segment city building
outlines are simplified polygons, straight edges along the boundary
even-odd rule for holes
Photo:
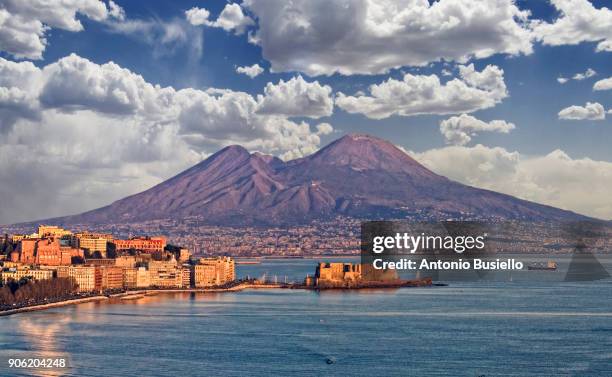
[[[98,266],[101,274],[101,289],[119,289],[123,288],[124,282],[124,272],[122,267],[112,266]]]
[[[122,252],[132,250],[137,250],[151,253],[156,251],[162,252],[166,246],[166,239],[163,237],[135,237],[125,240],[121,240],[117,239],[112,241],[112,243],[116,252]]]
[[[357,281],[361,279],[361,264],[343,263],[319,263],[316,269],[315,278],[315,285],[342,285]]]
[[[38,230],[38,237],[42,238],[45,237],[62,238],[71,236],[72,232],[64,229],[60,227],[56,226],[39,225]]]
[[[194,287],[198,288],[223,285],[235,280],[235,263],[233,259],[229,257],[219,257],[215,258],[201,258],[197,264],[191,266],[191,283]]]
[[[112,242],[113,238],[111,234],[91,233],[77,233],[71,237],[71,246],[76,248],[80,248],[88,251],[89,255],[98,255],[99,257],[106,258],[107,256],[107,246],[108,242]]]
[[[136,288],[147,288],[151,286],[151,279],[149,271],[144,267],[138,267],[136,270]]]
[[[178,267],[175,258],[168,261],[157,261],[151,260],[148,265],[150,280],[150,286],[169,288],[175,288],[182,287],[182,274],[180,268]]]
[[[181,267],[180,269],[182,278],[182,282],[181,285],[183,288],[187,288],[191,287],[191,272],[189,267]]]
[[[116,266],[123,267],[135,267],[136,263],[136,260],[134,256],[119,256],[114,259],[114,263]]]
[[[83,258],[83,254],[82,250],[61,246],[60,241],[57,237],[49,237],[41,239],[32,239],[34,238],[23,239],[19,242],[16,252],[11,253],[11,261],[26,264],[35,264],[56,266],[61,265],[70,265],[73,258]]]
[[[102,285],[102,277],[98,269],[94,266],[61,266],[57,268],[57,277],[73,278],[78,286],[78,292],[89,292],[100,289]]]
[[[0,272],[2,282],[5,283],[10,280],[14,280],[17,281],[23,278],[28,277],[34,280],[44,280],[53,278],[53,271],[51,270],[32,269],[26,268],[10,268]]]

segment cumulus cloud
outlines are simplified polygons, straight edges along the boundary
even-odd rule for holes
[[[248,27],[254,25],[254,21],[248,16],[244,14],[242,8],[236,3],[226,4],[216,21],[209,20],[210,12],[204,8],[193,7],[185,12],[186,19],[193,25],[198,26],[203,25],[205,26],[221,28],[229,32],[233,31],[237,35],[243,34]]]
[[[246,0],[242,5],[253,13],[258,21],[258,28],[250,40],[261,46],[263,55],[271,64],[271,72],[300,71],[312,76],[339,73],[346,75],[384,73],[393,68],[404,66],[423,66],[434,61],[445,60],[465,63],[472,58],[484,58],[499,53],[515,55],[532,53],[531,33],[526,24],[530,12],[520,10],[512,0],[444,0],[433,2],[425,0],[362,0],[354,1],[298,0],[281,4],[264,0]]]
[[[515,128],[515,124],[500,120],[493,120],[488,123],[466,114],[461,115],[452,117],[448,119],[441,121],[440,126],[440,131],[445,138],[448,144],[461,145],[466,145],[471,141],[471,137],[476,135],[480,132],[491,132],[508,133]]]
[[[40,68],[28,62],[12,62],[0,58],[0,112],[4,123],[12,115],[9,126],[2,125],[0,143],[0,181],[12,183],[1,187],[0,194],[14,199],[11,204],[2,205],[0,223],[54,216],[91,209],[150,186],[197,162],[207,155],[226,145],[241,144],[250,149],[276,154],[284,158],[293,158],[314,152],[320,146],[320,136],[333,131],[330,125],[313,127],[304,121],[293,121],[290,116],[316,116],[329,110],[320,104],[316,93],[309,97],[311,90],[332,91],[318,84],[304,82],[292,88],[293,83],[278,83],[313,101],[307,113],[295,115],[298,98],[286,98],[292,103],[283,107],[276,97],[268,102],[265,95],[277,96],[274,86],[258,98],[243,92],[216,89],[200,90],[191,88],[179,89],[151,84],[141,76],[114,63],[98,64],[73,54]],[[259,111],[263,103],[277,106],[278,112],[264,114]]]
[[[568,78],[562,77],[558,77],[557,80],[560,84],[564,84],[568,82],[569,80]]]
[[[560,14],[558,18],[551,23],[536,20],[532,22],[534,36],[544,44],[553,46],[564,45],[575,45],[584,42],[597,42],[596,51],[612,51],[612,10],[605,7],[595,8],[592,3],[587,0],[551,0],[551,2]]]
[[[437,173],[466,184],[501,192],[521,198],[570,210],[583,214],[604,219],[612,219],[612,199],[609,194],[612,183],[612,162],[598,161],[587,158],[573,159],[560,149],[543,156],[527,156],[498,147],[492,148],[481,145],[472,147],[454,146],[431,150],[421,153],[412,153],[416,159]]]
[[[306,82],[301,76],[297,76],[288,81],[280,80],[278,84],[268,83],[264,90],[264,94],[258,96],[259,105],[258,114],[278,114],[288,116],[318,118],[331,115],[333,111],[333,100],[331,96],[332,88],[326,85],[320,85],[318,81]]]
[[[195,26],[206,25],[208,26],[212,23],[209,20],[210,13],[207,9],[195,7],[185,11],[185,16],[189,23]]]
[[[369,95],[348,96],[342,93],[338,94],[336,100],[337,106],[350,113],[359,113],[373,119],[383,119],[393,115],[406,116],[425,114],[440,114],[468,113],[481,109],[492,107],[508,96],[502,70],[495,65],[489,65],[480,72],[476,71],[473,64],[466,66],[459,66],[460,78],[455,78],[445,83],[441,82],[439,77],[435,75],[419,75],[405,74],[402,80],[389,79],[379,84],[370,85]]]
[[[25,62],[17,63],[0,58],[0,135],[5,132],[11,129],[15,122],[21,118],[37,119],[39,105],[36,93],[39,89],[39,82],[40,70],[33,64],[29,62]]]
[[[595,102],[596,103],[587,102],[585,106],[580,106],[576,105],[570,106],[559,111],[558,115],[559,119],[570,120],[605,120],[605,110],[603,106],[599,103]]]
[[[264,68],[263,68],[258,64],[254,64],[250,66],[247,66],[237,67],[235,72],[243,74],[251,78],[254,78],[264,72]]]
[[[332,133],[333,131],[333,127],[328,123],[321,123],[316,126],[318,136],[319,135],[327,135]]]
[[[41,59],[47,44],[46,34],[50,29],[55,28],[75,32],[83,30],[83,26],[76,15],[80,15],[96,21],[102,21],[110,17],[122,18],[123,14],[122,10],[116,3],[109,1],[109,9],[103,1],[95,0],[64,0],[60,1],[26,0],[1,0],[0,5],[0,49],[20,59]]]
[[[595,83],[593,87],[593,90],[597,91],[601,91],[608,90],[612,89],[612,77],[608,77],[610,78],[603,79],[596,82]]]

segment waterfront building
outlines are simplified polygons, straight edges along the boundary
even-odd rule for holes
[[[140,267],[136,269],[136,288],[147,288],[151,286],[151,280],[149,272],[145,267]]]
[[[99,266],[101,274],[101,289],[119,289],[123,288],[124,280],[124,273],[122,267],[112,266]]]
[[[124,288],[128,289],[132,288],[136,288],[137,284],[137,275],[136,277],[137,268],[131,267],[121,267],[123,276],[123,280],[122,284]]]
[[[182,286],[182,274],[174,258],[168,261],[157,261],[151,260],[148,266],[150,278],[150,285],[155,287],[178,288]]]
[[[78,292],[90,292],[101,288],[102,282],[101,275],[95,266],[61,266],[57,268],[57,278],[65,277],[68,278],[73,278],[78,286]]]
[[[313,283],[316,285],[344,285],[354,283],[361,279],[361,264],[343,263],[324,263],[318,263]]]
[[[200,258],[197,264],[191,266],[191,284],[197,288],[223,285],[235,280],[235,263],[233,259],[229,257],[218,257],[216,258]]]
[[[191,287],[191,272],[189,267],[181,267],[180,269],[181,273],[182,281],[181,285],[183,288],[187,288]]]
[[[34,269],[26,268],[10,268],[0,272],[2,282],[5,283],[10,280],[14,280],[17,281],[23,278],[28,277],[34,280],[45,280],[53,278],[53,271],[51,270]]]

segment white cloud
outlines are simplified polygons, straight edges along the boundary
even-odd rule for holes
[[[96,21],[102,21],[109,17],[119,17],[123,15],[121,8],[111,1],[108,9],[103,1],[95,0],[2,0],[0,4],[0,49],[20,59],[41,59],[47,44],[46,34],[50,29],[55,28],[75,32],[83,30],[83,26],[77,17],[77,14]]]
[[[572,80],[581,81],[592,77],[596,75],[597,73],[596,71],[590,68],[589,68],[584,72],[574,74],[571,78],[572,79]],[[564,84],[568,82],[570,78],[560,77],[558,77],[557,80],[560,84]]]
[[[466,114],[463,114],[459,116],[455,116],[440,122],[440,131],[445,138],[448,144],[461,145],[465,145],[471,141],[471,137],[476,135],[480,132],[491,132],[508,133],[515,128],[515,124],[500,120],[493,120],[488,123]]]
[[[473,147],[451,146],[413,154],[416,159],[437,173],[469,185],[480,187],[516,196],[520,198],[554,206],[605,219],[612,219],[612,198],[609,194],[612,183],[612,162],[598,161],[587,158],[573,159],[561,150],[556,150],[544,156],[526,156],[516,152],[511,152],[499,147],[491,148],[479,145]]]
[[[593,90],[599,91],[608,90],[612,89],[612,77],[608,77],[610,78],[603,79],[596,82],[595,83],[593,87]]]
[[[0,58],[0,135],[10,130],[16,121],[21,118],[37,119],[39,106],[38,99],[36,94],[39,89],[40,75],[40,70],[30,62],[25,62],[17,63]]]
[[[605,7],[595,8],[592,3],[586,0],[550,0],[554,7],[559,11],[560,15],[554,22],[550,23],[537,20],[532,22],[534,36],[545,44],[554,46],[565,45],[575,45],[584,42],[597,42],[596,51],[612,51],[612,10]]]
[[[316,126],[318,136],[319,135],[327,135],[332,133],[333,131],[333,127],[328,123],[321,123]]]
[[[572,78],[572,79],[580,81],[581,80],[595,76],[597,73],[593,69],[589,68],[583,73],[576,73]]]
[[[251,78],[254,78],[264,72],[264,68],[263,68],[258,64],[254,64],[250,66],[246,66],[238,67],[236,68],[236,72],[239,73],[246,75]]]
[[[109,15],[114,18],[121,21],[125,19],[125,13],[124,9],[113,1],[109,0],[108,7],[109,5]]]
[[[237,35],[243,34],[248,27],[254,25],[254,21],[250,17],[245,15],[240,5],[233,3],[226,5],[215,22],[209,20],[210,13],[207,9],[203,8],[194,7],[186,11],[185,15],[187,19],[191,24],[196,26],[203,25],[213,27],[221,28],[228,32],[232,31]]]
[[[212,21],[209,21],[210,12],[206,9],[202,8],[194,7],[184,12],[189,23],[195,26],[205,25],[210,26]]]
[[[264,95],[258,95],[259,108],[257,113],[262,114],[274,114],[295,117],[303,117],[318,118],[331,115],[333,111],[332,87],[325,85],[320,85],[318,81],[306,82],[301,76],[297,76],[286,82],[281,79],[278,84],[268,83],[264,90]]]
[[[442,0],[430,3],[426,0],[362,0],[356,1],[298,0],[281,4],[264,0],[246,0],[242,5],[253,13],[258,21],[258,28],[251,41],[261,46],[263,55],[271,64],[271,72],[300,71],[312,75],[330,75],[337,72],[345,75],[386,73],[389,69],[404,66],[424,66],[433,61],[446,60],[465,63],[472,58],[484,58],[499,53],[515,55],[532,53],[531,34],[526,25],[529,12],[520,10],[511,0]]]
[[[604,107],[600,104],[596,102],[595,103],[587,102],[585,106],[579,106],[575,105],[562,109],[558,114],[559,119],[572,120],[605,120],[605,111]]]
[[[340,93],[336,96],[336,104],[341,108],[350,113],[359,113],[373,119],[383,119],[393,115],[406,116],[425,114],[444,114],[467,113],[482,109],[493,107],[507,96],[507,92],[502,70],[496,66],[489,65],[480,72],[475,70],[473,64],[466,66],[459,66],[460,78],[455,78],[443,84],[437,75],[419,75],[405,74],[402,80],[389,79],[379,84],[371,85],[369,89],[370,95],[350,96]]]
[[[151,84],[139,75],[114,63],[97,64],[73,54],[40,68],[29,62],[14,63],[0,58],[0,114],[4,123],[11,116],[10,124],[2,124],[0,142],[0,181],[12,183],[0,187],[0,194],[13,199],[11,203],[1,206],[0,223],[55,216],[91,209],[150,186],[197,162],[205,156],[227,145],[240,144],[250,149],[277,154],[284,158],[294,158],[317,151],[321,136],[333,130],[330,125],[313,127],[303,121],[297,122],[290,119],[302,98],[287,98],[291,103],[285,107],[275,97],[271,103],[286,113],[263,114],[259,112],[262,103],[266,103],[266,95],[255,97],[247,93],[228,90],[209,89],[205,91],[191,88],[177,89]],[[307,99],[307,113],[298,115],[316,117],[329,111],[322,103],[331,102],[316,96],[318,92],[330,93],[331,89],[315,83],[290,82],[266,88],[272,97],[278,94],[275,90],[288,90]]]

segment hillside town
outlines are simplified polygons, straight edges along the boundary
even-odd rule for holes
[[[51,281],[68,282],[67,284],[57,284],[63,291],[63,295],[117,292],[134,289],[156,288],[160,289],[222,287],[235,281],[235,260],[227,256],[203,257],[194,257],[188,249],[168,244],[165,237],[132,237],[125,239],[119,239],[108,233],[81,232],[75,233],[57,226],[40,225],[35,233],[6,235],[0,242],[0,283],[0,303],[6,305],[16,301],[21,301],[18,296],[28,299],[28,295],[17,295],[20,289],[34,290],[35,282],[44,282],[48,286]]]

